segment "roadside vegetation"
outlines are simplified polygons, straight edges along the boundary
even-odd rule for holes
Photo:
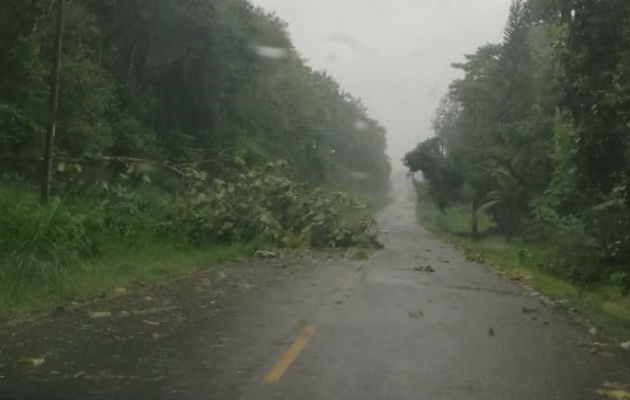
[[[501,44],[485,44],[453,67],[463,72],[463,77],[452,82],[449,92],[439,104],[433,124],[434,136],[422,142],[405,156],[404,162],[411,171],[423,173],[421,219],[430,229],[456,236],[473,255],[478,253],[485,261],[530,277],[532,284],[554,295],[568,298],[594,316],[607,320],[612,328],[628,331],[628,292],[630,288],[630,59],[630,3],[622,1],[561,0],[513,0]],[[428,211],[427,196],[437,208]]]
[[[0,313],[13,313],[89,297],[118,285],[180,273],[206,264],[274,248],[378,246],[378,241],[371,232],[373,208],[385,199],[390,166],[385,150],[385,129],[368,115],[361,102],[342,90],[332,78],[307,66],[292,45],[282,21],[242,0],[166,1],[38,1],[0,3],[0,152]],[[54,65],[60,60],[58,111],[52,106],[55,83]],[[42,166],[50,153],[50,180]],[[61,39],[61,58],[57,58],[56,38]],[[53,137],[52,153],[45,144]]]

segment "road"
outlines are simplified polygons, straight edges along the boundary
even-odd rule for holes
[[[197,321],[179,330],[168,342],[127,355],[127,362],[106,363],[108,350],[91,356],[111,371],[117,367],[120,376],[139,370],[158,370],[160,378],[137,380],[128,386],[115,384],[112,373],[85,386],[88,390],[110,386],[110,390],[93,390],[106,398],[221,399],[263,400],[276,399],[355,399],[430,400],[463,399],[505,400],[510,399],[597,399],[596,390],[607,381],[626,382],[629,376],[626,356],[604,352],[592,353],[577,343],[592,340],[584,329],[542,303],[518,283],[494,275],[487,267],[466,261],[457,249],[439,240],[416,223],[414,191],[409,181],[402,178],[394,181],[395,199],[378,214],[378,221],[385,247],[376,251],[366,260],[321,259],[296,274],[293,279],[272,281],[236,300],[227,303],[219,315],[200,322],[198,316],[189,317]],[[78,379],[57,382],[55,388],[79,387]],[[160,357],[141,353],[149,351],[162,352]],[[537,310],[524,314],[523,307]]]
[[[379,227],[383,233],[385,248],[374,253],[371,259],[353,266],[328,266],[288,287],[270,291],[245,304],[237,313],[242,317],[230,328],[232,338],[253,336],[215,354],[222,365],[212,377],[181,385],[183,398],[260,399],[433,399],[501,399],[596,399],[595,390],[608,380],[627,379],[628,373],[615,358],[594,355],[576,345],[586,339],[580,329],[547,309],[518,284],[495,276],[483,266],[465,261],[459,251],[435,238],[416,223],[414,191],[409,181],[398,179],[394,187],[395,199],[378,216]],[[413,267],[431,265],[435,272],[416,271]],[[523,307],[539,311],[524,314]]]

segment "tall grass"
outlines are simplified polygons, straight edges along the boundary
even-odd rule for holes
[[[40,309],[72,299],[79,299],[92,296],[115,285],[123,285],[133,280],[149,280],[186,271],[204,264],[223,261],[246,253],[263,244],[256,241],[198,247],[191,245],[186,237],[159,228],[170,202],[164,193],[159,196],[148,192],[106,199],[84,198],[62,202],[56,198],[46,207],[41,206],[35,193],[23,187],[5,186],[0,189],[0,314]]]

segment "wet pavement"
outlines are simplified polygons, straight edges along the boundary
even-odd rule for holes
[[[335,255],[280,258],[256,266],[234,265],[230,271],[203,274],[144,290],[133,307],[126,301],[106,303],[116,316],[129,309],[129,315],[94,320],[84,311],[41,322],[33,329],[49,332],[50,341],[20,340],[22,334],[0,336],[22,344],[20,352],[6,346],[0,356],[0,369],[20,354],[43,354],[56,366],[45,366],[16,369],[5,367],[0,392],[6,387],[35,390],[31,395],[16,398],[45,398],[52,393],[67,394],[68,398],[191,399],[436,399],[561,399],[574,400],[599,398],[595,391],[607,382],[628,383],[628,356],[615,350],[593,352],[578,343],[591,340],[584,328],[540,301],[519,283],[498,277],[484,266],[466,261],[457,249],[440,241],[416,223],[414,190],[410,182],[401,177],[394,182],[395,199],[377,216],[385,248],[374,252],[366,261]],[[231,278],[240,295],[220,297],[217,293]],[[146,314],[133,314],[134,309],[153,311]],[[158,303],[147,307],[147,297]],[[66,351],[58,351],[63,341]]]

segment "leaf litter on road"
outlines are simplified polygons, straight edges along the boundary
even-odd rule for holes
[[[433,272],[435,271],[431,265],[428,265],[424,266],[417,266],[413,268],[414,271],[421,272]]]

